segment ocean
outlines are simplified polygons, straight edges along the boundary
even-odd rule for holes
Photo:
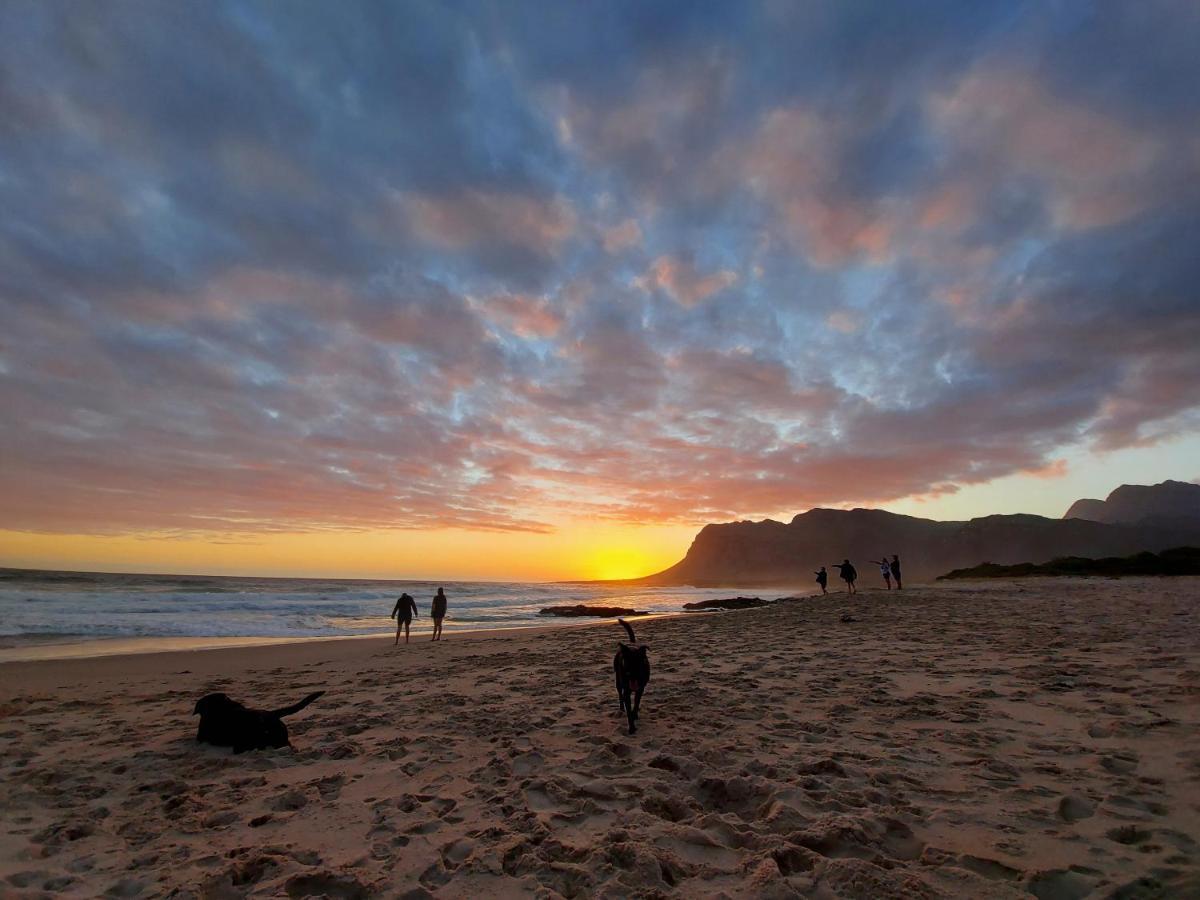
[[[18,658],[22,648],[89,643],[91,650],[102,654],[120,638],[123,652],[146,643],[135,639],[156,639],[160,646],[184,645],[178,639],[190,639],[185,646],[217,646],[261,638],[261,642],[393,634],[395,624],[388,616],[399,593],[408,591],[417,601],[419,615],[413,625],[413,635],[429,632],[429,602],[440,585],[450,598],[445,632],[500,629],[596,620],[564,619],[539,615],[542,607],[583,603],[625,606],[653,613],[679,613],[686,602],[738,595],[736,588],[640,587],[589,582],[527,583],[226,577],[0,570],[0,648],[3,658]],[[753,595],[772,599],[796,588],[754,589]]]

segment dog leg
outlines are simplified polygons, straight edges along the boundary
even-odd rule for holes
[[[624,714],[625,708],[625,699],[624,686],[620,664],[619,656],[614,661],[614,668],[616,689],[618,693],[619,705],[619,711]]]

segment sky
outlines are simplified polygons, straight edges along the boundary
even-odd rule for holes
[[[1192,2],[840,2],[81,3],[11,0],[0,8],[0,565],[119,570],[503,579],[633,577],[674,563],[704,522],[789,517],[814,506],[875,506],[945,520],[1018,510],[1057,516],[1078,496],[1103,496],[1117,484],[1200,478],[1200,4]]]

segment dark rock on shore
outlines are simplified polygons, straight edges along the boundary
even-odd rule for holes
[[[540,615],[563,617],[609,617],[650,615],[645,611],[639,611],[627,608],[611,606],[594,606],[580,604],[572,606],[556,606],[540,609]]]
[[[733,598],[707,600],[684,604],[684,610],[701,610],[714,609],[731,610],[753,608],[769,605],[769,601],[756,597],[739,597]]]

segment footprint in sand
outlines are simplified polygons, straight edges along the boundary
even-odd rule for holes
[[[513,774],[519,777],[531,775],[541,770],[545,764],[545,759],[540,753],[534,751],[514,757],[511,762],[511,766]]]
[[[1056,869],[1039,872],[1033,875],[1026,884],[1027,890],[1040,900],[1078,900],[1089,895],[1096,885],[1096,880],[1081,872],[1068,869]]]
[[[372,894],[372,888],[353,876],[324,871],[326,872],[308,873],[293,876],[284,883],[284,890],[289,898],[319,897],[336,898],[343,900],[364,900]]]
[[[1084,799],[1073,795],[1061,797],[1057,809],[1057,815],[1064,821],[1071,823],[1090,817],[1094,814],[1095,809],[1093,805]]]

